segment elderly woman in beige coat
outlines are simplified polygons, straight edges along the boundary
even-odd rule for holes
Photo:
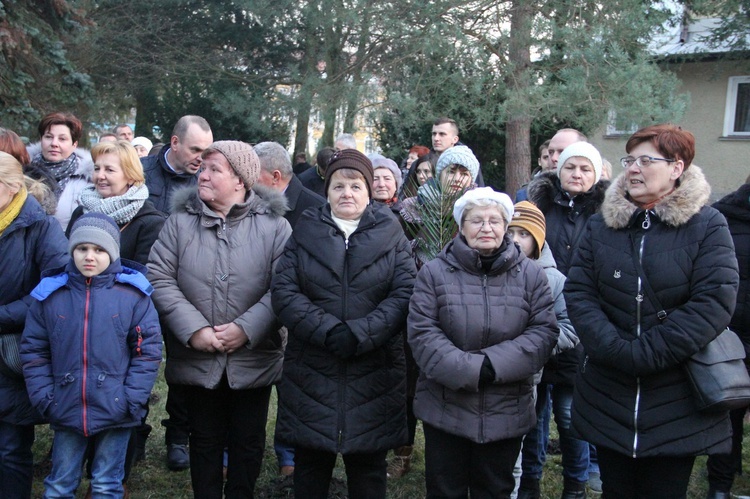
[[[259,191],[256,182],[260,174],[259,158],[250,145],[235,141],[218,141],[204,151],[197,191],[191,189],[175,195],[175,206],[150,254],[149,263],[151,281],[155,289],[153,298],[163,323],[167,347],[166,378],[172,384],[186,385],[189,395],[190,455],[192,484],[195,498],[222,498],[222,457],[224,446],[228,443],[227,481],[223,492],[228,497],[252,497],[255,481],[259,475],[265,440],[265,429],[271,385],[280,379],[283,359],[282,339],[271,305],[269,286],[274,267],[291,232],[289,224],[282,216],[286,209],[284,198],[270,191]]]

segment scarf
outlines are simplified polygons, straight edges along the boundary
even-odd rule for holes
[[[13,198],[9,204],[0,214],[0,237],[10,225],[19,215],[27,197],[27,192],[25,188],[22,188]]]
[[[131,186],[124,195],[104,198],[97,192],[95,186],[91,185],[85,187],[82,191],[79,198],[79,203],[83,208],[84,213],[93,212],[102,213],[111,217],[121,227],[131,221],[143,206],[149,195],[148,188],[144,184],[139,186]]]
[[[41,152],[31,161],[31,165],[42,169],[52,175],[57,182],[57,186],[55,192],[58,199],[64,190],[69,179],[74,176],[78,169],[79,165],[79,156],[74,152],[67,158],[58,162],[50,162],[44,159]]]

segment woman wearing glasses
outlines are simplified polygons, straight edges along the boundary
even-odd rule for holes
[[[425,439],[426,497],[510,497],[515,485],[513,467],[519,453],[523,435],[535,426],[533,377],[547,361],[557,341],[558,331],[552,296],[544,270],[525,256],[506,232],[514,211],[510,197],[486,187],[467,191],[456,202],[452,212],[460,231],[437,257],[424,265],[418,275],[410,303],[408,322],[408,339],[420,372],[414,406],[415,415],[423,421]]]
[[[738,279],[737,263],[726,221],[718,211],[706,205],[711,190],[700,168],[691,164],[695,153],[695,136],[677,126],[666,124],[643,128],[630,137],[626,145],[627,156],[620,161],[625,169],[608,191],[600,213],[590,220],[568,274],[565,293],[569,314],[587,354],[575,386],[573,409],[573,431],[597,446],[604,495],[608,498],[684,498],[696,455],[729,452],[731,432],[727,413],[698,412],[682,364],[725,329],[734,311]]]

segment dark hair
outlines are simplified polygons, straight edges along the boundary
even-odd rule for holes
[[[549,147],[549,145],[552,139],[548,139],[539,146],[538,151],[538,157],[542,157]]]
[[[318,170],[322,172],[326,169],[331,158],[336,151],[333,147],[323,147],[317,154],[316,159],[316,163]]]
[[[23,142],[17,134],[11,130],[0,127],[0,150],[9,154],[17,160],[24,166],[28,165],[30,162],[30,157]]]
[[[82,122],[77,117],[70,113],[55,112],[45,115],[40,122],[38,128],[40,138],[54,125],[63,125],[69,128],[73,144],[74,143],[78,142],[82,134]]]
[[[436,126],[444,124],[448,124],[452,125],[455,131],[456,135],[459,135],[459,128],[457,124],[453,119],[446,117],[439,117],[433,122],[433,126]]]
[[[683,161],[685,170],[690,166],[695,155],[695,138],[693,134],[676,125],[667,123],[649,126],[641,129],[634,133],[628,140],[625,147],[627,153],[642,143],[650,142],[666,159],[675,159]]]
[[[294,156],[295,163],[296,162],[306,162],[307,160],[307,156],[305,152],[296,152]]]
[[[113,137],[116,139],[117,139],[117,135],[115,133],[109,132],[105,132],[99,136],[99,142],[101,142],[104,137]]]
[[[202,117],[195,115],[185,115],[178,120],[173,129],[171,136],[177,136],[180,141],[183,141],[189,127],[194,124],[196,125],[205,132],[212,132],[209,123]]]
[[[419,157],[414,161],[412,163],[403,182],[398,195],[399,199],[407,199],[405,198],[416,196],[419,185],[417,175],[417,169],[420,164],[427,162],[430,164],[432,171],[434,177],[437,163],[440,154],[431,151],[426,154]]]

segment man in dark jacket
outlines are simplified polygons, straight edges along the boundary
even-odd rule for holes
[[[201,154],[213,141],[212,131],[208,123],[204,118],[193,115],[186,115],[179,119],[173,130],[170,141],[169,146],[164,148],[155,156],[148,156],[141,159],[149,193],[149,199],[160,212],[171,213],[171,198],[174,191],[179,188],[197,185],[197,174],[201,165]]]
[[[293,230],[302,213],[308,208],[321,206],[325,203],[325,199],[311,190],[303,186],[299,179],[294,175],[289,156],[284,147],[275,142],[261,142],[253,147],[260,159],[261,169],[258,183],[275,190],[283,193],[287,201],[289,209],[285,215]]]
[[[318,151],[316,158],[316,167],[307,170],[299,175],[299,179],[303,186],[326,199],[325,184],[325,174],[329,160],[337,150],[331,147],[326,147]]]
[[[169,145],[163,148],[157,155],[141,158],[150,200],[157,210],[169,214],[172,209],[172,194],[179,189],[196,185],[202,161],[201,153],[214,142],[212,132],[208,123],[204,118],[193,115],[187,115],[180,118],[173,129]],[[180,385],[169,385],[166,408],[169,418],[161,422],[166,427],[167,463],[168,469],[176,471],[186,469],[190,466],[189,456],[187,448],[188,440],[187,398]]]

